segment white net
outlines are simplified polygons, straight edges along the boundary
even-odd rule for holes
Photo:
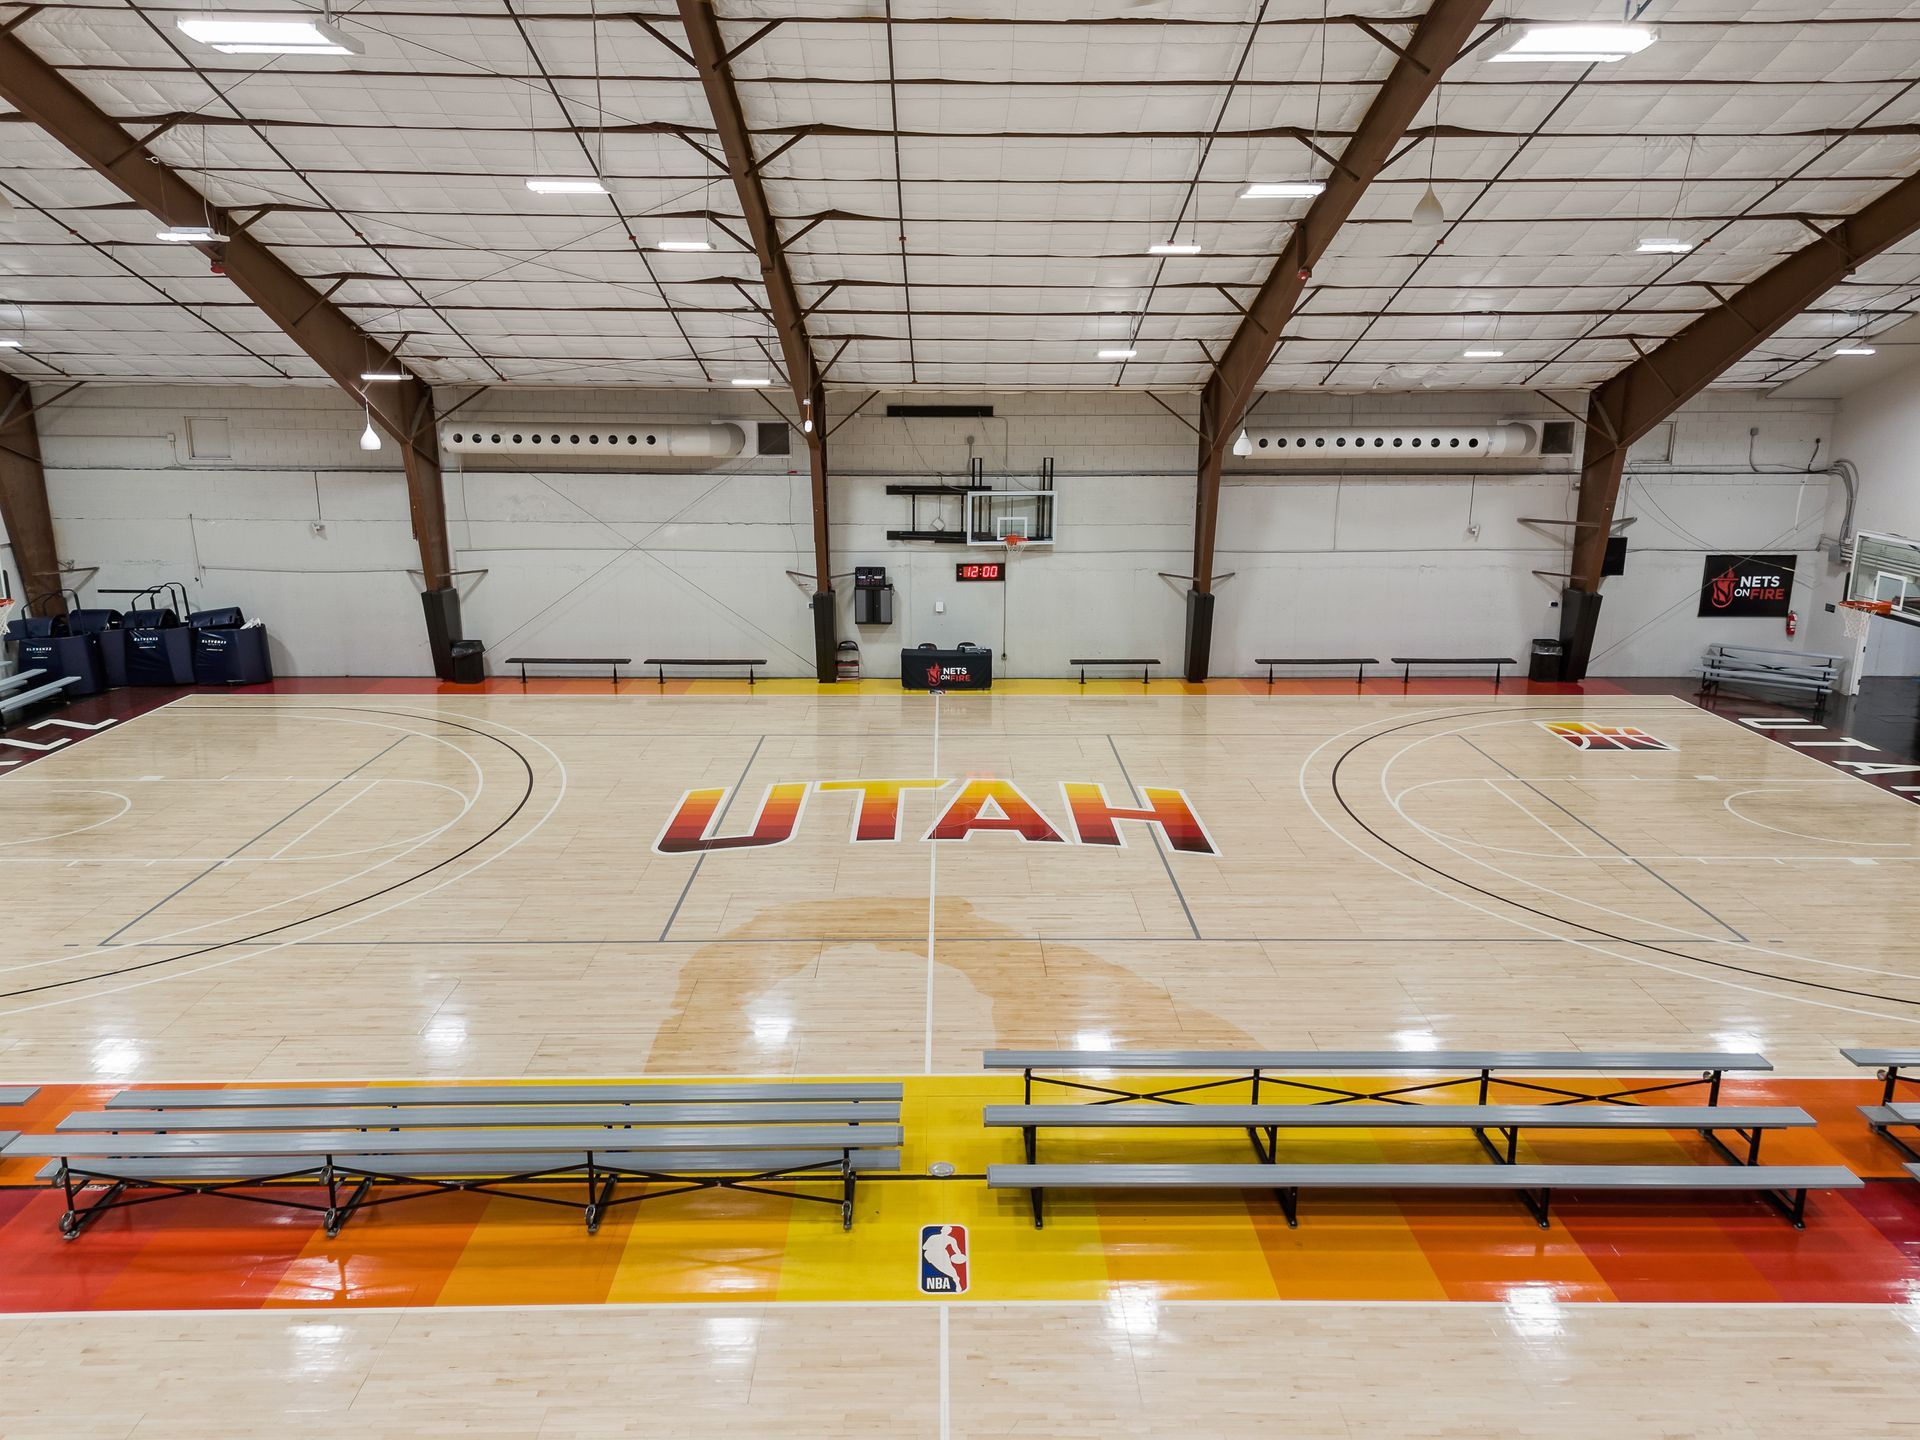
[[[1851,641],[1857,642],[1866,639],[1870,632],[1873,611],[1852,606],[1841,606],[1840,610],[1846,637]]]

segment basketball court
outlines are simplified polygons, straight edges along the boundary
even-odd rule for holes
[[[337,1242],[273,1211],[222,1216],[198,1202],[106,1221],[69,1248],[50,1237],[58,1205],[17,1161],[1,1234],[19,1308],[68,1316],[11,1322],[12,1394],[49,1407],[76,1382],[143,1397],[153,1382],[95,1375],[86,1355],[127,1347],[199,1395],[266,1396],[289,1364],[317,1413],[395,1432],[443,1408],[495,1364],[579,1366],[580,1394],[511,1402],[503,1428],[602,1423],[635,1401],[688,1427],[714,1407],[814,1433],[992,1434],[1036,1413],[1049,1433],[1157,1432],[1183,1414],[1222,1434],[1265,1432],[1272,1416],[1224,1376],[1295,1328],[1288,1306],[1315,1305],[1311,1348],[1282,1362],[1305,1433],[1341,1433],[1433,1401],[1368,1370],[1380,1346],[1459,1377],[1446,1410],[1472,1425],[1511,1383],[1508,1354],[1552,1346],[1563,1390],[1514,1433],[1577,1433],[1615,1368],[1685,1348],[1692,1360],[1643,1388],[1642,1405],[1804,1406],[1815,1375],[1826,1416],[1875,1421],[1869,1378],[1897,1355],[1900,1303],[1919,1281],[1920,1208],[1889,1178],[1862,1201],[1830,1197],[1803,1233],[1735,1198],[1658,1214],[1636,1200],[1574,1202],[1543,1232],[1502,1199],[1343,1197],[1288,1230],[1263,1199],[1070,1198],[1044,1233],[976,1177],[1009,1147],[977,1115],[1013,1085],[979,1070],[989,1048],[1762,1050],[1790,1078],[1739,1082],[1741,1096],[1807,1105],[1822,1127],[1779,1153],[1897,1177],[1890,1152],[1860,1128],[1840,1044],[1900,1044],[1913,1030],[1920,978],[1877,938],[1911,929],[1920,811],[1760,729],[1665,693],[1497,693],[1488,685],[1331,694],[1230,681],[1199,689],[1031,682],[984,696],[706,681],[688,691],[455,694],[391,682],[184,697],[44,754],[0,782],[20,944],[10,951],[0,1053],[7,1074],[46,1082],[28,1128],[135,1085],[758,1076],[897,1077],[909,1086],[903,1184],[869,1186],[850,1233],[794,1203],[721,1193],[640,1207],[590,1242],[562,1219],[511,1201],[452,1196],[361,1220]],[[910,1296],[917,1227],[942,1219],[971,1230],[972,1297],[919,1311]],[[1198,829],[1121,820],[1112,846],[1062,799],[1062,785],[1097,786],[1116,809],[1178,791]],[[1470,1141],[1310,1140],[1308,1154],[1465,1157]],[[927,841],[967,785],[1011,784],[972,813],[988,827]],[[664,854],[691,795],[699,834],[779,843]],[[1611,1158],[1658,1160],[1688,1147],[1622,1137]],[[806,788],[787,828],[764,804],[779,786]],[[644,1355],[626,1380],[573,1353]],[[1170,1139],[1157,1154],[1206,1160],[1219,1143]],[[220,1377],[237,1352],[260,1380]]]
[[[1920,9],[1771,0],[1431,0],[1352,13],[1306,0],[79,0],[0,4],[0,1440],[321,1432],[374,1437],[1130,1440],[1912,1436],[1920,1344],[1920,334]]]

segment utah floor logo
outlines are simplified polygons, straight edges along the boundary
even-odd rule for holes
[[[925,1225],[920,1232],[919,1289],[924,1294],[951,1296],[967,1293],[970,1283],[970,1269],[967,1228],[960,1225]]]
[[[1544,728],[1580,750],[1638,750],[1667,751],[1675,748],[1635,726],[1601,726],[1586,722],[1563,721],[1559,722],[1538,722]]]

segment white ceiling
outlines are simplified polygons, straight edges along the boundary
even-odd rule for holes
[[[892,0],[805,0],[718,0],[730,46],[781,20],[733,62],[760,156],[800,136],[762,170],[769,203],[791,244],[788,260],[833,387],[1197,389],[1308,201],[1239,201],[1246,180],[1327,175],[1296,129],[1336,156],[1395,59],[1362,29],[1299,0],[1231,0],[1172,0],[1145,12],[1117,0]],[[151,147],[220,205],[259,218],[254,233],[424,377],[440,383],[695,386],[778,372],[761,282],[731,179],[701,153],[719,146],[671,4],[552,0],[363,0],[342,18],[366,54],[341,60],[219,55],[179,34],[173,22],[227,0],[85,0],[39,11],[16,33],[136,134],[183,114]],[[1589,387],[1741,285],[1920,166],[1920,14],[1909,0],[1653,0],[1659,43],[1610,67],[1488,64],[1486,45],[1452,70],[1431,138],[1432,107],[1317,268],[1263,382],[1270,388]],[[0,365],[31,379],[318,380],[320,372],[193,249],[156,242],[154,221],[29,123],[0,111],[0,178],[18,209],[0,236],[0,335],[26,338]],[[1868,336],[1903,319],[1920,295],[1920,239],[1868,264],[1721,379],[1768,387],[1804,373],[1842,336]],[[1619,19],[1611,0],[1528,0],[1519,20]],[[524,178],[598,172],[612,196],[535,196]],[[1406,221],[1430,176],[1451,223],[1436,234]],[[1685,257],[1635,255],[1640,236],[1694,240]],[[1146,245],[1176,237],[1204,248],[1193,258],[1149,258]],[[712,254],[660,253],[659,238],[710,238]],[[1366,10],[1397,37],[1419,11]],[[1468,343],[1505,350],[1498,361],[1462,359]],[[1136,348],[1129,364],[1097,361],[1098,348]]]

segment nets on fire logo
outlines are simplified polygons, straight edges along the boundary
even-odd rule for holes
[[[1795,571],[1795,557],[1791,554],[1746,555],[1712,554],[1705,557],[1699,612],[1699,616],[1784,616],[1789,610]]]
[[[967,1228],[959,1225],[925,1225],[920,1231],[919,1289],[923,1293],[949,1296],[967,1293],[970,1283],[970,1265]]]
[[[1667,751],[1675,748],[1635,726],[1606,726],[1582,722],[1564,721],[1560,722],[1539,722],[1543,728],[1581,750],[1646,750]]]

